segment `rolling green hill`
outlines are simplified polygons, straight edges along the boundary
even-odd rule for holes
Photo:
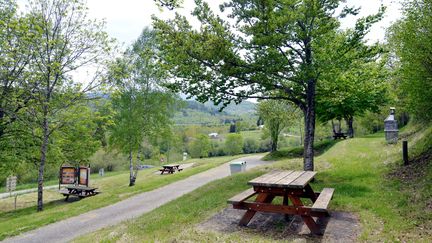
[[[232,103],[222,110],[224,111],[219,111],[222,106],[215,106],[212,102],[200,103],[196,101],[192,100],[184,100],[185,104],[183,108],[178,111],[174,116],[174,123],[178,125],[220,125],[229,124],[236,121],[241,120],[251,124],[254,124],[258,118],[255,111],[255,103],[245,101],[237,105]]]

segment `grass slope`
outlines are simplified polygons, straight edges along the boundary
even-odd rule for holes
[[[98,208],[109,205],[139,193],[152,190],[217,166],[241,156],[225,157],[198,159],[191,160],[187,162],[195,162],[194,166],[173,175],[163,176],[154,173],[155,169],[144,170],[139,172],[135,186],[129,188],[128,183],[129,173],[124,173],[99,179],[91,182],[91,185],[99,188],[102,193],[96,196],[73,202],[64,202],[64,197],[56,191],[50,190],[44,191],[44,211],[40,212],[36,212],[36,193],[25,194],[18,197],[19,208],[14,212],[12,208],[13,202],[13,198],[4,199],[0,200],[0,240],[33,229]]]
[[[270,161],[275,160],[279,160],[289,158],[296,158],[301,157],[303,156],[304,148],[303,146],[299,146],[295,147],[291,147],[279,149],[280,150],[267,154],[264,158],[264,160]],[[329,149],[339,141],[337,140],[323,140],[325,141],[316,142],[314,145],[314,150],[315,156],[317,156],[323,153]]]
[[[330,204],[330,210],[340,210],[354,212],[360,217],[362,232],[359,241],[389,242],[402,241],[411,242],[415,241],[428,242],[432,240],[430,232],[424,232],[425,227],[431,227],[430,216],[419,218],[425,209],[425,205],[418,204],[410,199],[411,191],[405,190],[399,179],[389,176],[400,167],[400,145],[386,145],[382,133],[373,136],[351,139],[337,143],[325,153],[316,158],[316,168],[319,172],[312,186],[316,191],[324,187],[335,187],[335,193],[334,198]],[[263,167],[213,182],[138,218],[118,225],[101,230],[78,239],[79,242],[97,241],[110,242],[114,241],[141,242],[243,242],[247,241],[256,242],[272,242],[285,239],[273,239],[268,236],[261,236],[247,230],[230,234],[223,234],[198,230],[195,226],[223,208],[227,207],[226,200],[241,191],[247,188],[246,182],[272,169],[302,169],[302,161],[299,157],[294,159],[282,159],[270,166]]]

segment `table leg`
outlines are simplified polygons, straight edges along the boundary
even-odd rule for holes
[[[247,226],[247,225],[256,213],[256,211],[252,210],[247,210],[247,211],[242,218],[239,223],[239,225],[243,226]],[[259,193],[255,201],[255,202],[264,203],[269,203],[273,200],[275,196],[265,193]]]
[[[283,197],[283,204],[284,206],[288,206],[289,202],[288,198],[288,194],[286,192]],[[289,214],[285,214],[285,215],[284,217],[286,221],[289,221],[290,220],[290,216]]]
[[[307,184],[305,188],[305,192],[307,196],[311,199],[313,203],[315,202],[317,198],[316,195],[310,185],[311,184]]]
[[[303,215],[301,217],[312,233],[317,234],[321,234],[321,231],[315,221],[311,216]],[[292,201],[293,205],[299,207],[303,206],[303,204],[300,199],[299,197],[296,197],[292,195],[289,195],[290,200]]]

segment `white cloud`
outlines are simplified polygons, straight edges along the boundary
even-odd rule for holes
[[[100,19],[105,19],[107,22],[107,32],[113,37],[119,40],[120,43],[131,44],[139,35],[144,27],[152,25],[151,16],[154,15],[160,18],[165,19],[173,17],[175,11],[170,11],[165,9],[162,11],[158,8],[153,0],[124,0],[120,1],[94,0],[88,0],[87,4],[89,8],[90,17]],[[359,18],[377,12],[381,4],[387,5],[387,11],[384,18],[381,22],[374,26],[368,37],[371,41],[384,40],[385,30],[393,21],[400,17],[400,4],[393,0],[347,0],[348,5],[360,6],[362,9]],[[194,0],[185,0],[181,9],[176,10],[184,15],[189,16],[194,7]],[[213,10],[218,12],[218,6],[225,0],[214,0],[207,1]],[[345,20],[342,27],[352,27],[355,22],[355,18],[351,17]],[[191,19],[193,25],[197,26],[199,24]]]

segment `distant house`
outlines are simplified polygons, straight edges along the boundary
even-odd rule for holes
[[[208,134],[209,137],[212,138],[218,138],[218,133],[212,133]]]

